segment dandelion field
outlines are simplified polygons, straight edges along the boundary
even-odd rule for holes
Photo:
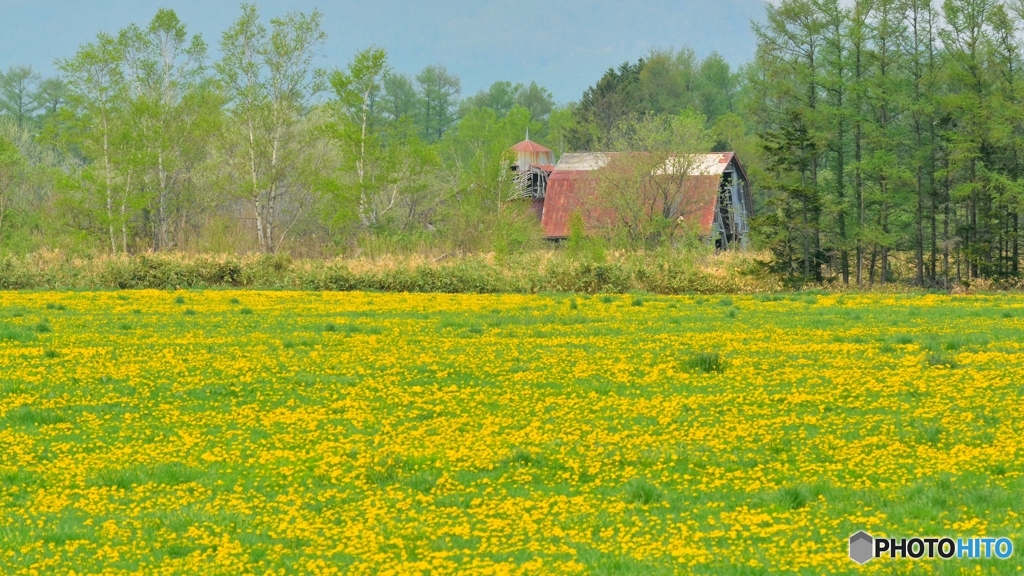
[[[1022,563],[1020,550],[1008,561],[874,561],[861,570],[847,558],[846,537],[861,528],[878,535],[1008,536],[1021,546],[1024,482],[1024,296],[793,295],[740,297],[449,295],[309,292],[143,291],[0,294],[0,573],[481,573],[714,574],[959,571],[1018,572]]]

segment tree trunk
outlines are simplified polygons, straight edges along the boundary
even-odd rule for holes
[[[255,137],[252,118],[248,117],[248,132],[250,160],[251,196],[254,206],[258,244],[260,250],[266,252],[266,243],[265,239],[262,196],[258,180],[258,170],[256,160],[255,141]]]
[[[106,191],[106,205],[109,239],[112,255],[117,255],[115,237],[113,211],[113,195],[112,176],[111,172],[112,168],[109,156],[109,145],[108,126],[105,117],[103,123],[103,145]]]
[[[869,285],[873,286],[875,279],[875,270],[877,254],[877,245],[873,245],[871,251],[869,269]]]
[[[168,221],[167,208],[167,179],[163,164],[163,151],[157,153],[158,163],[158,186],[159,184],[157,217],[158,221],[158,250],[166,249],[169,246],[167,225]]]
[[[948,282],[950,271],[950,251],[949,247],[950,235],[949,227],[951,215],[950,212],[950,188],[949,163],[947,157],[944,166],[946,175],[944,188],[943,219],[943,286],[948,288]]]
[[[1011,262],[1012,268],[1011,272],[1013,276],[1017,276],[1019,272],[1019,246],[1018,242],[1019,228],[1019,214],[1015,211],[1012,216],[1012,258]]]
[[[3,234],[3,225],[7,207],[8,197],[8,193],[0,193],[0,240],[2,240]]]
[[[274,123],[275,127],[271,150],[270,169],[271,180],[268,189],[268,199],[265,209],[265,224],[266,230],[265,235],[266,253],[276,253],[277,247],[275,240],[275,212],[278,202],[279,187],[278,176],[278,167],[281,138],[281,126],[279,113],[275,108]]]
[[[888,199],[887,195],[888,189],[888,182],[883,180],[880,186],[880,190],[882,199],[879,218],[879,222],[883,235],[883,240],[881,244],[881,274],[880,281],[881,285],[885,286],[888,279],[888,235],[889,231],[888,220]]]
[[[839,147],[837,157],[837,191],[840,207],[838,217],[839,236],[842,244],[840,255],[841,262],[840,266],[844,285],[848,286],[850,277],[849,264],[849,254],[847,246],[845,191],[845,175],[844,171],[845,165],[845,122],[840,118],[838,131]],[[841,113],[843,106],[843,100],[840,95],[838,107]]]
[[[361,123],[360,153],[357,162],[357,172],[360,192],[359,205],[359,215],[361,225],[366,228],[375,223],[376,217],[371,222],[369,200],[366,193],[365,182],[365,149],[370,91],[369,90],[364,94]]]
[[[923,195],[922,170],[919,166],[916,171],[916,183],[917,189],[916,206],[915,229],[916,234],[915,241],[915,245],[916,281],[918,286],[924,286],[924,241],[923,220],[924,216],[923,211]]]
[[[938,282],[937,258],[938,249],[937,242],[937,196],[938,192],[934,180],[934,168],[931,172],[933,176],[930,198],[931,202],[930,211],[930,228],[931,236],[930,255],[931,283],[934,287]]]
[[[126,183],[125,192],[122,196],[122,199],[120,207],[122,250],[124,254],[128,254],[127,241],[127,199],[130,193],[131,187],[131,173],[129,172]]]

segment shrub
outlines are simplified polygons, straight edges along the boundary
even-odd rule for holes
[[[793,510],[801,509],[807,506],[809,499],[806,493],[801,487],[794,486],[780,489],[776,494],[776,499],[783,508]]]
[[[626,502],[635,504],[648,505],[662,501],[663,496],[660,490],[656,486],[645,480],[637,478],[630,481],[625,485],[625,498]]]
[[[937,367],[955,368],[958,366],[954,356],[940,352],[930,352],[926,357],[926,362],[928,366]]]
[[[721,356],[718,352],[700,352],[689,358],[686,362],[686,367],[692,370],[700,371],[706,373],[722,373],[725,369],[725,363]]]

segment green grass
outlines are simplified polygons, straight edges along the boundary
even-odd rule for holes
[[[63,423],[67,421],[66,417],[57,411],[52,409],[23,405],[8,410],[4,418],[7,423],[14,426],[25,427],[32,427],[45,426]]]
[[[28,329],[18,325],[8,324],[0,322],[0,341],[16,342],[21,344],[32,342],[36,340],[36,335],[34,330]]]

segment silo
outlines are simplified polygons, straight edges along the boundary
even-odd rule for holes
[[[555,163],[554,155],[553,151],[528,139],[513,146],[511,150],[516,153],[516,167],[517,171],[522,172],[527,170],[533,166],[543,167],[548,171],[552,170]]]

